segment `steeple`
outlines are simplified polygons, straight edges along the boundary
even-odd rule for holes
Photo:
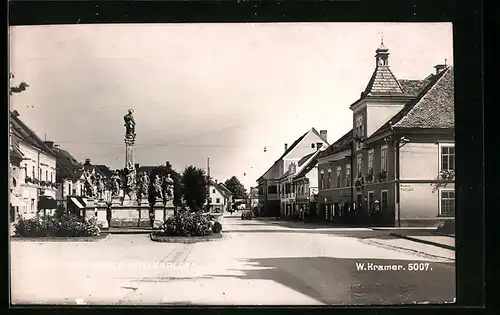
[[[389,66],[388,62],[389,50],[388,48],[384,46],[384,42],[383,33],[381,30],[381,43],[379,47],[376,51],[376,56],[375,54],[376,60],[376,67],[381,66]]]

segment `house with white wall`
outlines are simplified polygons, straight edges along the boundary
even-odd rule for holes
[[[382,44],[376,51],[374,72],[360,98],[351,105],[353,128],[333,144],[318,157],[319,215],[321,219],[330,221],[371,225],[406,226],[436,226],[447,220],[454,220],[455,210],[455,191],[454,187],[455,165],[454,134],[454,76],[453,67],[443,64],[435,65],[435,71],[422,80],[398,80],[389,66],[389,49]]]
[[[16,151],[20,152],[22,159],[17,170],[17,180],[18,186],[15,194],[11,192],[11,203],[14,202],[14,206],[19,208],[19,214],[25,218],[29,218],[41,213],[53,213],[57,207],[55,199],[57,186],[56,183],[56,156],[52,150],[30,128],[19,119],[19,113],[13,110],[10,114],[11,142]]]
[[[285,145],[285,151],[274,163],[257,181],[259,192],[259,215],[264,216],[279,216],[281,207],[281,200],[279,190],[280,180],[289,169],[291,165],[296,164],[306,155],[316,152],[320,148],[328,146],[326,129],[319,132],[314,128],[312,128],[305,133],[293,142],[291,146]]]
[[[229,200],[226,194],[217,181],[210,181],[208,189],[209,189],[209,196],[210,200],[209,207],[210,205],[209,212],[212,213],[223,213],[229,209],[227,209]]]

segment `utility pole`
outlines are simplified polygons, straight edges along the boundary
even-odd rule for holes
[[[207,212],[210,212],[210,200],[211,202],[210,193],[210,160],[208,156],[207,158]]]

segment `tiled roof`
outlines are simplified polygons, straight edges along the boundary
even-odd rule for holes
[[[33,130],[32,130],[17,117],[17,115],[10,111],[10,120],[12,128],[13,134],[17,136],[20,139],[41,150],[45,153],[55,156],[54,152],[44,143],[44,141],[39,138]]]
[[[60,182],[64,179],[69,178],[73,178],[74,174],[77,169],[81,168],[82,165],[70,154],[66,151],[62,149],[57,147],[53,147],[52,150],[55,154],[56,158],[56,182]]]
[[[220,190],[227,196],[225,197],[229,197],[232,196],[232,192],[222,183],[219,183],[218,185]]]
[[[318,158],[313,158],[307,163],[297,175],[295,175],[295,178],[299,178],[304,176],[316,166],[318,162],[317,159]]]
[[[9,152],[11,157],[13,157],[19,159],[24,159],[24,155],[19,149],[16,145],[13,145]]]
[[[389,95],[404,95],[405,93],[402,87],[388,66],[377,66],[367,86],[362,94],[362,97],[368,96]]]
[[[154,169],[159,166],[140,166],[137,170],[136,169],[137,173],[145,172],[147,173],[152,172],[150,171]]]
[[[454,128],[454,80],[453,67],[444,70],[440,77],[426,92],[419,96],[415,103],[401,119],[392,126],[399,128]]]
[[[264,177],[265,174],[269,172],[269,170],[287,155],[304,139],[309,132],[313,132],[314,133],[320,138],[328,144],[327,139],[324,139],[318,131],[313,127],[293,142],[292,144],[275,162],[262,176],[260,176],[258,180],[259,180]]]
[[[397,81],[400,83],[400,84],[404,92],[407,94],[416,96],[421,90],[423,87],[424,80],[413,80],[401,79]]]
[[[291,146],[289,147],[288,148],[277,160],[278,161],[282,159],[296,147],[299,143],[309,132],[308,130],[306,133],[305,133],[293,142]]]
[[[344,135],[339,139],[318,155],[317,158],[319,158],[331,155],[340,152],[350,149],[353,142],[353,131],[352,129]]]
[[[95,165],[95,167],[99,169],[101,172],[101,173],[105,175],[105,177],[111,177],[113,175],[111,170],[105,165]]]
[[[452,67],[448,67],[437,75],[432,76],[428,81],[423,90],[411,101],[406,104],[401,111],[396,114],[386,123],[377,130],[371,137],[378,135],[393,128],[454,128],[454,76]]]
[[[314,152],[313,152],[305,156],[300,159],[297,166],[299,167],[303,164],[308,161],[310,157],[317,153],[316,151]]]

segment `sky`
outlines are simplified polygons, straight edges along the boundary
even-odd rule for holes
[[[209,157],[211,177],[222,182],[234,175],[248,188],[256,185],[256,181],[284,151],[284,143],[289,144],[312,127],[328,130],[328,139],[331,144],[352,127],[352,114],[349,107],[365,88],[375,68],[375,52],[383,36],[384,45],[390,49],[389,64],[397,79],[423,79],[433,72],[435,64],[453,64],[452,23],[228,23],[186,24],[130,24],[18,26],[9,29],[10,69],[16,75],[11,84],[26,82],[30,85],[25,92],[11,96],[10,108],[18,111],[21,119],[43,139],[53,141],[82,162],[89,158],[92,164],[105,164],[112,168],[124,168],[125,153],[123,117],[131,107],[136,121],[136,163],[143,165],[159,165],[169,161],[180,173],[188,164],[206,169]]]

